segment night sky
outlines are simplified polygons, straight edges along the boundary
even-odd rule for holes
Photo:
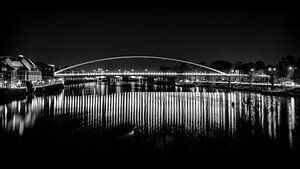
[[[22,54],[34,60],[54,64],[60,66],[73,64],[94,59],[112,56],[131,55],[156,55],[188,60],[196,62],[204,61],[208,63],[217,60],[226,60],[232,62],[241,61],[245,62],[262,60],[269,64],[276,64],[281,58],[290,54],[300,57],[298,34],[298,25],[297,10],[293,4],[282,5],[278,4],[254,4],[248,3],[235,5],[229,4],[181,4],[171,5],[167,3],[162,5],[156,4],[135,5],[131,4],[87,4],[46,4],[33,5],[9,5],[6,9],[1,11],[1,48],[0,55],[13,55]]]

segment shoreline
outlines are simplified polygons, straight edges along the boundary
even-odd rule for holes
[[[59,92],[63,89],[64,89],[64,84],[60,83],[55,84],[41,86],[37,86],[35,90],[36,91],[28,92],[28,91],[26,87],[20,88],[0,88],[0,94],[1,98],[0,103],[3,103],[11,101],[9,100],[19,99],[23,99],[27,97],[28,96],[37,96],[51,94]]]
[[[300,88],[292,88],[274,87],[268,87],[264,86],[264,87],[253,86],[241,85],[239,86],[233,85],[230,87],[227,85],[218,84],[218,85],[197,84],[192,87],[205,87],[213,89],[222,89],[236,91],[242,91],[249,92],[260,93],[264,95],[283,96],[300,96]]]
[[[232,85],[230,88],[228,85],[222,84],[208,84],[200,83],[202,84],[186,85],[172,85],[175,87],[182,87],[186,88],[201,87],[206,88],[210,90],[222,89],[230,91],[239,91],[250,92],[259,93],[264,95],[281,96],[293,96],[297,97],[300,96],[300,88],[291,88],[275,87],[273,88],[264,86],[260,87],[256,86],[238,85],[240,86]],[[16,97],[21,99],[31,95],[40,95],[51,94],[56,93],[62,90],[63,90],[66,85],[79,84],[81,83],[79,82],[74,82],[76,83],[69,82],[66,84],[61,84],[63,83],[40,86],[37,86],[34,92],[29,92],[28,93],[27,88],[0,88],[1,103],[6,102],[10,100],[16,99]],[[83,84],[93,82],[91,81],[83,81],[85,82],[80,82]],[[4,98],[4,102],[3,100],[2,98]],[[162,84],[157,84],[160,85]]]

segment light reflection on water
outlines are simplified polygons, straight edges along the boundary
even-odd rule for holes
[[[190,135],[213,136],[223,135],[230,137],[234,137],[241,132],[250,132],[264,136],[272,140],[280,139],[286,123],[287,126],[289,146],[293,148],[295,141],[295,128],[296,124],[295,103],[295,98],[291,97],[282,97],[268,96],[259,94],[242,92],[208,92],[198,89],[200,88],[192,89],[196,92],[158,92],[153,89],[153,92],[141,91],[125,91],[122,87],[118,86],[114,92],[109,92],[108,86],[100,85],[96,87],[92,84],[89,84],[84,87],[77,86],[68,88],[60,94],[12,102],[4,105],[0,105],[0,112],[1,132],[5,131],[10,132],[18,132],[19,135],[23,135],[26,129],[34,127],[35,122],[41,117],[51,115],[56,119],[68,121],[70,119],[78,119],[82,122],[80,128],[72,131],[72,134],[77,134],[88,129],[99,129],[98,132],[108,131],[120,126],[133,126],[141,130],[144,135],[158,134],[166,132],[172,134],[183,132]]]

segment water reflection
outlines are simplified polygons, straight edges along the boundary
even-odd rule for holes
[[[44,104],[44,100],[46,99],[39,97],[41,98],[33,98],[35,99],[28,98],[24,100],[18,101],[12,101],[11,103],[3,105],[0,105],[0,114],[2,130],[3,129],[10,131],[18,131],[19,134],[22,135],[24,131],[24,129],[29,128],[34,126],[35,122],[42,111],[43,112],[45,106]]]
[[[33,127],[39,116],[47,116],[51,115],[54,119],[58,119],[67,121],[71,119],[78,119],[82,122],[80,128],[72,131],[73,135],[87,129],[96,129],[99,133],[110,130],[120,126],[134,126],[142,131],[142,134],[147,135],[165,133],[175,134],[179,132],[183,132],[189,135],[214,136],[220,136],[218,135],[233,137],[242,132],[249,132],[258,135],[266,136],[270,139],[277,139],[281,137],[282,131],[282,126],[287,123],[288,131],[288,138],[290,146],[294,147],[296,118],[295,109],[295,98],[291,97],[285,98],[264,95],[252,93],[234,92],[206,92],[198,88],[194,90],[197,92],[148,92],[143,91],[129,92],[123,91],[120,86],[113,92],[109,92],[108,86],[101,85],[96,88],[92,86],[83,86],[77,85],[66,89],[62,94],[15,101],[0,106],[1,131],[16,131],[21,135],[25,132],[27,128]]]

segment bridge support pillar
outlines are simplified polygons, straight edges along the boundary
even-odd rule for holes
[[[272,72],[270,80],[271,82],[271,87],[274,88],[274,74]]]
[[[110,85],[111,84],[115,83],[114,82],[114,78],[109,78]]]
[[[231,85],[231,77],[228,77],[228,87],[230,90],[232,86]]]
[[[143,84],[143,78],[138,78],[138,82],[139,84]]]

